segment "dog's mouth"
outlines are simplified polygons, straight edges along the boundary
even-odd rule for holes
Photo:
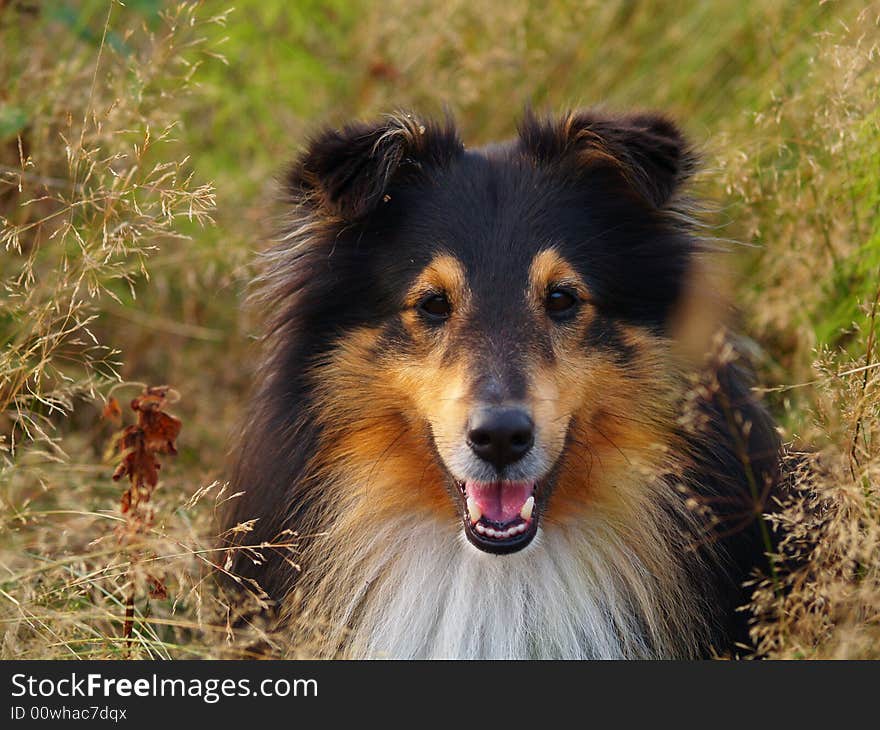
[[[463,517],[465,533],[469,541],[476,547],[487,552],[499,554],[511,553],[520,550],[530,543],[536,534],[539,514],[535,508],[537,481],[512,481],[478,482],[469,480],[457,483],[465,500]]]

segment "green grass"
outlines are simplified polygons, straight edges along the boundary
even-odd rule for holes
[[[727,262],[736,274],[735,298],[743,328],[760,345],[762,381],[787,437],[817,445],[833,466],[826,488],[846,504],[844,525],[875,546],[878,395],[873,308],[880,278],[880,117],[878,109],[878,6],[855,2],[500,2],[496,0],[325,2],[254,1],[189,3],[183,10],[159,0],[5,3],[0,11],[0,230],[6,250],[0,266],[0,434],[3,460],[0,483],[0,607],[6,656],[204,656],[250,651],[251,637],[227,646],[224,600],[199,552],[211,546],[212,498],[185,507],[191,493],[222,477],[229,427],[245,411],[249,349],[259,327],[240,306],[259,250],[272,234],[277,216],[276,177],[308,133],[321,125],[408,107],[432,115],[451,109],[471,145],[511,135],[524,105],[553,110],[583,105],[662,108],[678,118],[703,150],[707,167],[698,188],[716,205],[712,233],[750,245],[733,246]],[[118,493],[105,452],[112,430],[99,419],[104,397],[118,380],[174,385],[183,396],[175,411],[185,423],[178,457],[163,469],[155,529],[131,556],[110,551]],[[876,643],[853,640],[879,602],[876,561],[864,556],[844,581],[818,587],[833,615],[826,624],[779,621],[781,607],[765,595],[758,603],[767,648],[780,656],[879,654]],[[135,582],[139,639],[132,648],[120,641],[121,604]],[[144,555],[176,557],[153,561],[169,588],[169,599],[150,599],[143,583]],[[123,405],[138,388],[117,391]]]

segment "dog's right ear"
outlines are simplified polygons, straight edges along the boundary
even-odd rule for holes
[[[287,174],[287,191],[294,204],[310,206],[317,212],[347,221],[362,219],[386,200],[391,185],[419,177],[432,168],[444,166],[464,150],[451,119],[441,123],[420,120],[411,114],[399,113],[373,124],[353,123],[340,130],[329,129],[316,136]]]
[[[539,117],[528,109],[519,127],[521,150],[541,164],[566,165],[577,173],[586,175],[595,170],[609,170],[625,182],[647,202],[658,208],[668,205],[697,168],[698,156],[675,124],[662,115],[654,113],[611,115],[589,110],[571,112],[560,117]]]

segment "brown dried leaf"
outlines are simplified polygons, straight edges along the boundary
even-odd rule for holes
[[[104,407],[102,414],[102,419],[109,421],[118,427],[122,425],[122,411],[118,401],[115,397],[111,397],[107,402]]]
[[[166,599],[168,596],[167,588],[162,580],[156,577],[151,574],[147,574],[146,579],[147,579],[148,593],[151,598],[160,599]]]
[[[168,386],[146,388],[144,393],[131,401],[131,407],[138,415],[137,423],[126,427],[118,437],[117,443],[122,459],[113,474],[113,479],[118,481],[124,476],[129,477],[130,487],[122,496],[120,508],[123,513],[127,513],[148,502],[157,483],[160,466],[157,456],[161,454],[177,454],[175,443],[183,424],[178,419],[161,410],[171,397],[176,400],[177,393]]]
[[[140,419],[146,441],[145,448],[156,453],[165,453],[173,455],[177,453],[174,443],[180,432],[182,425],[179,419],[161,411],[154,410],[140,412]]]

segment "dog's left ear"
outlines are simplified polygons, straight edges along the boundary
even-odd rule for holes
[[[394,184],[425,176],[432,168],[444,165],[464,150],[450,118],[443,123],[424,121],[409,113],[398,113],[373,123],[352,123],[340,129],[327,129],[314,138],[289,171],[287,177],[287,192],[293,204],[310,206],[315,212],[346,221],[361,219],[387,200],[389,188]]]
[[[586,175],[595,170],[612,170],[648,202],[659,209],[668,205],[683,184],[696,170],[698,157],[675,124],[661,114],[640,114],[621,116],[611,116],[589,111],[572,112],[560,118],[541,118],[527,111],[519,128],[520,149],[540,163],[560,165],[578,175]]]

